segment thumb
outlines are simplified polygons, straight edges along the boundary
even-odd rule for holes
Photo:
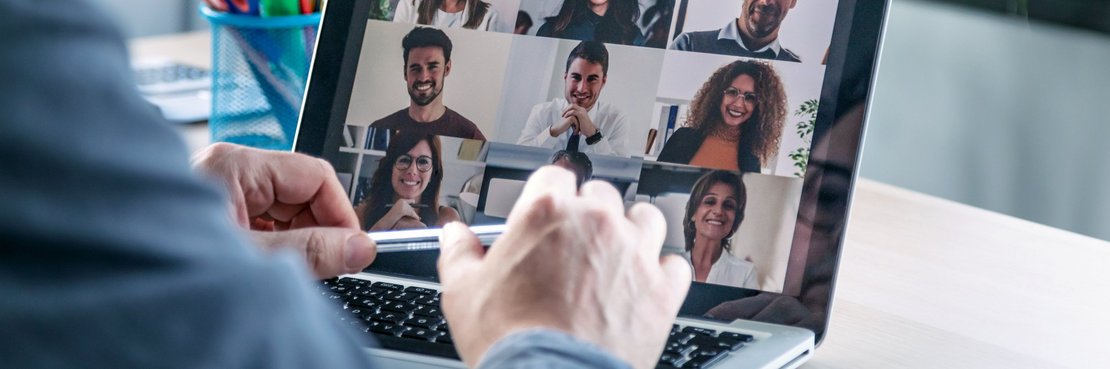
[[[664,282],[663,286],[668,293],[666,298],[672,299],[666,302],[673,305],[673,310],[676,314],[690,287],[692,278],[690,264],[682,257],[676,254],[667,254],[660,257],[660,264],[663,274]]]
[[[362,231],[335,227],[312,227],[285,231],[273,232],[252,231],[251,236],[259,245],[268,250],[290,249],[303,254],[308,265],[318,278],[329,278],[343,274],[359,272],[373,261],[376,255],[376,246],[372,239]]]
[[[459,275],[469,274],[464,271],[475,267],[481,262],[484,255],[484,250],[480,241],[474,233],[465,225],[459,222],[452,222],[444,225],[440,238],[441,247],[438,268],[441,282],[445,285],[449,284]]]

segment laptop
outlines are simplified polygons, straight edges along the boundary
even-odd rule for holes
[[[686,256],[695,275],[658,367],[794,368],[811,358],[827,331],[839,257],[844,238],[888,1],[884,0],[776,1],[731,0],[613,1],[590,9],[586,1],[486,0],[482,20],[441,11],[424,25],[397,1],[357,0],[326,2],[294,146],[296,151],[326,159],[337,171],[365,230],[397,232],[415,245],[410,252],[382,253],[364,272],[323,281],[320,293],[341,303],[340,317],[381,344],[367,349],[384,364],[399,367],[462,367],[439,309],[435,264],[439,251],[422,247],[435,240],[436,228],[457,219],[476,227],[503,224],[530,172],[549,163],[569,168],[581,179],[608,181],[624,196],[627,207],[640,201],[655,204],[668,220],[664,251]],[[529,14],[538,28],[513,28],[520,14]],[[583,18],[583,8],[601,17]]]

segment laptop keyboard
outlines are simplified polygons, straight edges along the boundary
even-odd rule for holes
[[[352,278],[335,278],[322,281],[320,291],[323,296],[342,305],[343,311],[337,313],[339,319],[376,338],[383,348],[418,352],[443,357],[458,359],[458,355],[453,346],[449,327],[440,310],[440,296],[438,291],[426,288]],[[672,328],[657,368],[708,368],[755,339],[750,335],[733,332],[719,332],[712,329],[675,324]]]

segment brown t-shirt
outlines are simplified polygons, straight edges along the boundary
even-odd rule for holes
[[[410,131],[423,135],[431,135],[446,136],[480,140],[486,141],[485,137],[475,124],[451,109],[445,107],[445,112],[439,119],[429,122],[418,122],[412,119],[408,113],[408,107],[374,122],[370,126],[376,129],[382,129]]]
[[[690,165],[734,171],[738,171],[737,153],[738,149],[736,143],[727,141],[711,135],[706,137],[698,150],[690,161]]]

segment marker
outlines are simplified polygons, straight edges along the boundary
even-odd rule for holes
[[[387,231],[381,232],[367,232],[368,236],[375,241],[378,253],[384,253],[431,250],[436,250],[440,248],[439,238],[443,229],[421,229],[419,230]],[[484,245],[490,245],[505,231],[506,225],[496,225],[474,226],[469,227],[478,237],[479,241]]]

